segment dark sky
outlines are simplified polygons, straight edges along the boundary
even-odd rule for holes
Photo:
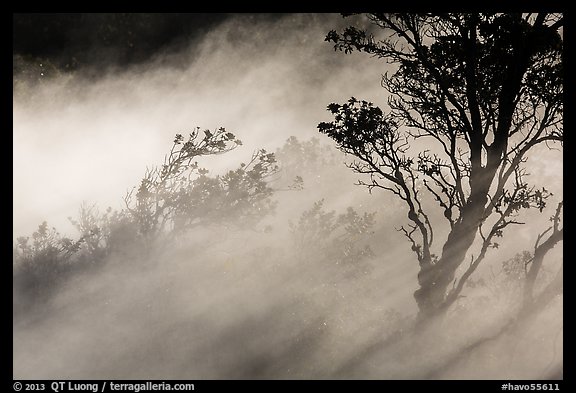
[[[248,14],[212,13],[28,13],[13,14],[13,45],[14,55],[19,55],[29,60],[40,60],[48,62],[62,70],[81,68],[88,65],[99,66],[104,64],[119,65],[134,64],[148,60],[160,51],[178,50],[183,45],[188,45],[201,37],[208,31],[233,16],[257,19],[276,19],[286,14]]]

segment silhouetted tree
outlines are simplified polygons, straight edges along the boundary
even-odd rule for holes
[[[410,224],[400,229],[410,241],[419,263],[419,288],[414,295],[419,307],[421,318],[438,314],[454,302],[467,279],[483,260],[488,249],[499,247],[495,239],[502,236],[505,228],[520,223],[516,218],[522,209],[536,208],[542,211],[550,194],[545,188],[532,186],[526,182],[525,163],[531,150],[539,144],[562,144],[563,79],[562,38],[563,16],[556,14],[369,14],[368,18],[384,36],[380,40],[365,30],[350,26],[341,33],[330,31],[325,40],[334,43],[335,50],[364,52],[394,65],[393,72],[382,77],[382,85],[389,94],[387,113],[369,102],[352,98],[344,104],[331,103],[328,107],[335,121],[319,123],[319,130],[333,139],[341,150],[354,156],[356,160],[349,165],[356,172],[369,175],[370,181],[359,181],[370,189],[379,188],[393,192],[406,203]],[[438,257],[432,252],[435,228],[423,206],[423,196],[427,191],[437,203],[451,228]],[[483,243],[479,253],[459,280],[454,277],[478,235]],[[411,144],[420,137],[434,142],[429,149],[413,155]],[[555,241],[560,240],[563,233],[555,231]]]
[[[126,208],[136,222],[141,234],[145,237],[151,238],[164,229],[166,225],[171,223],[178,205],[177,198],[181,190],[188,186],[191,178],[204,175],[209,172],[205,169],[200,168],[195,160],[200,157],[223,153],[231,150],[241,143],[232,133],[226,132],[225,128],[220,128],[214,132],[205,129],[202,136],[199,128],[195,128],[186,138],[181,134],[176,134],[171,150],[166,156],[162,166],[147,169],[134,196],[134,189],[124,197]]]
[[[521,312],[525,313],[534,308],[538,309],[544,306],[553,298],[563,292],[563,263],[554,277],[539,293],[535,293],[535,286],[536,280],[541,272],[545,255],[559,242],[563,240],[563,226],[560,228],[561,214],[563,203],[559,203],[557,207],[555,214],[551,217],[552,225],[538,236],[534,246],[534,251],[531,258],[525,263],[525,269],[526,275],[523,290],[523,303]]]

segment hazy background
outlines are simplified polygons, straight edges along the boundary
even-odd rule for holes
[[[534,323],[530,338],[543,336],[520,350],[499,343],[434,375],[435,368],[475,335],[486,334],[499,319],[490,307],[479,313],[466,329],[440,330],[437,336],[409,337],[380,352],[373,349],[417,310],[411,295],[416,288],[417,263],[404,237],[394,229],[406,222],[402,204],[386,194],[352,185],[358,178],[343,165],[345,157],[333,149],[338,164],[318,171],[317,179],[304,178],[305,190],[277,194],[278,211],[270,220],[273,230],[264,234],[211,228],[194,232],[186,242],[148,257],[149,261],[126,261],[115,255],[101,272],[80,275],[71,280],[42,311],[14,323],[14,378],[56,379],[77,378],[379,378],[536,378],[549,364],[552,369],[561,365],[561,302],[553,304],[551,324]],[[160,164],[175,135],[198,127],[210,129],[224,127],[245,142],[237,150],[205,161],[213,173],[236,167],[260,147],[274,152],[292,135],[304,141],[314,136],[326,145],[333,146],[315,127],[330,118],[325,106],[353,96],[383,105],[387,100],[379,81],[387,64],[367,56],[337,53],[324,39],[327,31],[354,23],[366,24],[361,18],[343,20],[338,14],[215,15],[158,48],[127,57],[96,44],[74,63],[70,54],[14,57],[20,73],[15,74],[13,114],[13,237],[31,234],[44,219],[64,234],[75,234],[67,218],[75,216],[82,201],[120,210],[124,193],[138,184],[147,166]],[[328,210],[342,212],[351,205],[359,212],[376,212],[374,232],[367,238],[376,255],[363,265],[342,267],[329,262],[321,246],[303,255],[291,239],[288,224],[322,197]],[[530,160],[531,180],[555,193],[549,207],[562,199],[562,154],[541,149]],[[532,248],[537,234],[547,227],[550,214],[534,214],[531,223],[508,234],[498,255],[487,257],[486,266],[509,258],[519,251]],[[561,259],[560,245],[547,258]],[[15,50],[38,50],[27,46],[15,46]],[[42,63],[42,56],[53,60]]]
[[[83,199],[119,208],[124,190],[137,184],[146,166],[159,163],[169,148],[175,132],[185,133],[197,126],[210,129],[224,127],[238,136],[244,143],[243,147],[219,160],[230,160],[233,164],[247,157],[257,148],[276,149],[291,135],[304,139],[323,136],[315,129],[318,122],[329,118],[326,107],[329,102],[346,100],[353,95],[360,95],[366,99],[385,100],[383,90],[379,87],[380,75],[385,71],[381,62],[361,56],[337,54],[324,40],[327,30],[343,24],[340,15],[304,14],[287,16],[272,22],[265,19],[254,25],[249,16],[232,17],[177,54],[167,55],[160,53],[147,62],[121,68],[102,69],[98,79],[84,79],[82,74],[46,79],[25,87],[14,98],[14,233],[27,233],[45,218],[61,227]]]

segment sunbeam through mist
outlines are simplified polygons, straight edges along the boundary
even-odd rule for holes
[[[496,218],[486,215],[448,286],[447,293],[463,284],[448,307],[422,323],[423,303],[413,296],[423,285],[426,241],[414,237],[435,224],[430,266],[441,264],[457,222],[456,210],[469,214],[454,185],[453,200],[435,211],[444,194],[425,193],[434,186],[449,188],[441,172],[451,164],[428,158],[445,152],[428,138],[414,137],[405,155],[400,137],[389,144],[399,148],[393,154],[384,146],[390,127],[418,127],[419,118],[384,117],[366,102],[398,109],[407,102],[391,101],[384,74],[413,78],[420,70],[391,64],[357,32],[366,30],[378,38],[378,19],[334,14],[228,15],[214,18],[146,56],[139,51],[135,62],[113,61],[120,54],[92,43],[91,54],[70,70],[62,66],[62,58],[45,56],[14,52],[13,135],[13,372],[16,379],[561,379],[563,375],[562,252],[562,160],[558,138],[531,149],[525,172],[511,171],[516,190],[500,192],[502,202],[486,200]],[[127,14],[149,24],[135,25],[122,38],[152,37],[176,17]],[[466,168],[454,179],[473,181],[466,153],[453,160],[455,168]],[[496,196],[506,166],[485,191]],[[451,152],[455,157],[467,140],[459,134]],[[460,280],[479,257],[482,262],[466,280]],[[26,26],[26,13],[14,16],[18,26]],[[413,88],[423,97],[432,102],[429,90]],[[111,21],[100,14],[97,31]],[[531,134],[514,123],[523,139]],[[460,116],[452,106],[449,122]],[[459,64],[441,69],[456,73]],[[499,23],[495,16],[482,23]],[[460,94],[456,88],[441,94]],[[427,43],[433,60],[435,47]],[[532,188],[522,180],[529,175]],[[544,116],[535,109],[532,117]]]

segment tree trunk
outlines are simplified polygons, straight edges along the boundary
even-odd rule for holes
[[[544,256],[559,242],[563,239],[563,229],[552,233],[549,238],[537,247],[536,247],[530,269],[527,274],[524,286],[524,306],[529,307],[533,301],[533,291],[536,279],[543,263]]]
[[[437,314],[441,311],[448,287],[452,284],[455,277],[455,273],[459,266],[463,262],[467,252],[474,242],[477,232],[483,216],[486,197],[482,198],[478,198],[475,202],[471,200],[462,212],[461,220],[454,225],[444,245],[441,258],[433,265],[422,267],[418,275],[418,280],[420,285],[419,289],[415,291],[414,296],[419,308],[419,314],[418,319],[427,319]]]

